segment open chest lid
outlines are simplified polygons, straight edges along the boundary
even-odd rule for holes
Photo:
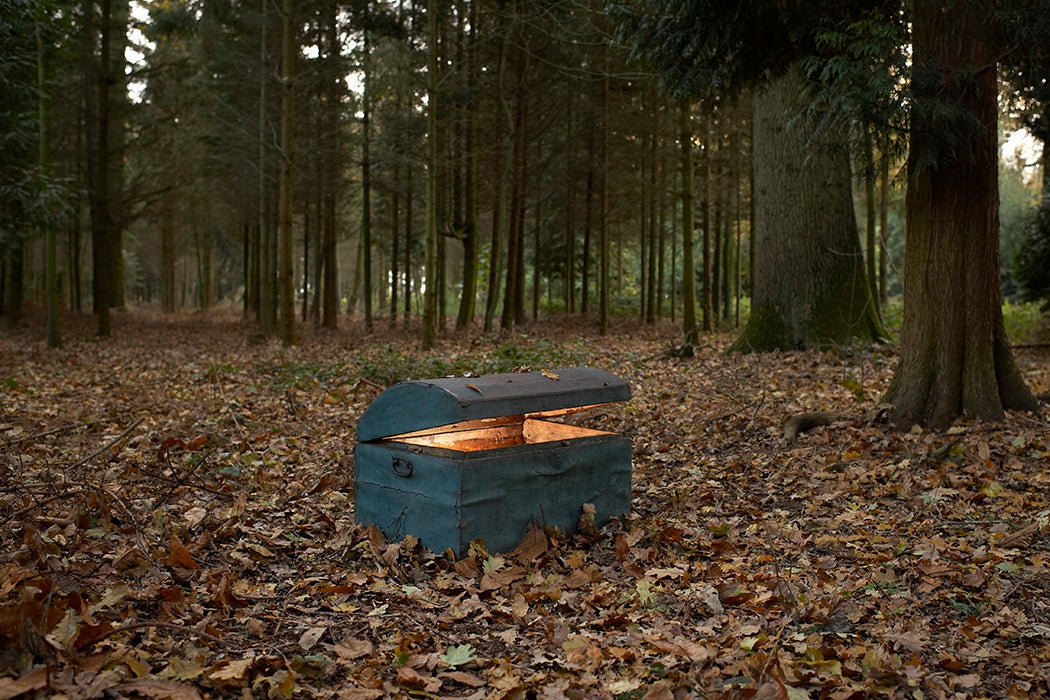
[[[401,382],[382,392],[362,414],[357,427],[357,440],[365,442],[464,422],[510,416],[548,413],[629,400],[632,392],[628,383],[606,371],[594,368],[576,367],[520,373],[493,374],[475,377],[447,378]]]

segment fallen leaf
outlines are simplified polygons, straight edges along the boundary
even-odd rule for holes
[[[209,678],[222,681],[243,679],[247,671],[254,663],[255,659],[251,656],[237,660],[233,660],[221,665],[209,675]]]
[[[50,676],[49,669],[39,668],[16,678],[8,677],[0,677],[0,700],[9,700],[29,692],[41,689],[47,686]]]
[[[195,687],[187,683],[175,681],[143,679],[118,685],[115,689],[126,693],[132,693],[159,700],[200,700],[202,697]]]
[[[438,657],[445,663],[453,667],[467,664],[475,660],[476,657],[474,648],[468,644],[456,645],[451,646],[443,653]]]
[[[349,638],[335,644],[333,650],[340,658],[348,660],[353,660],[367,656],[373,653],[374,646],[370,641],[361,639]]]
[[[437,674],[439,678],[450,680],[474,688],[479,688],[485,686],[485,681],[477,676],[468,672],[456,670],[457,671],[447,671]]]
[[[169,562],[174,566],[189,570],[195,570],[200,568],[198,563],[194,559],[186,547],[179,538],[173,535],[170,539],[169,546]]]
[[[306,630],[300,637],[298,641],[299,646],[305,651],[309,651],[328,630],[328,627],[314,627]]]

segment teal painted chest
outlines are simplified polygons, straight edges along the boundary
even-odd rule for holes
[[[600,405],[626,401],[632,395],[629,384],[602,369],[576,367],[546,371],[402,382],[379,394],[358,422],[354,466],[355,517],[358,523],[378,526],[391,541],[413,534],[431,551],[465,556],[473,540],[481,540],[489,552],[507,552],[519,544],[530,522],[555,527],[570,535],[576,530],[584,504],[594,504],[596,526],[629,512],[631,499],[631,442],[627,437],[562,422],[567,414]]]

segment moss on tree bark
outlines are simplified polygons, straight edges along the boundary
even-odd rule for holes
[[[744,352],[796,349],[857,341],[873,341],[885,337],[866,276],[853,205],[851,173],[845,134],[826,133],[817,141],[800,118],[802,81],[794,69],[776,80],[754,98],[755,123],[754,134],[755,239],[754,288],[751,317],[732,349]]]

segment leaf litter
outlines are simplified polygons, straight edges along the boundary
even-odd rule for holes
[[[0,698],[62,696],[155,698],[266,697],[672,698],[1040,697],[1050,694],[1050,431],[1044,417],[1013,413],[999,425],[962,422],[946,433],[898,432],[861,420],[882,395],[895,359],[890,349],[868,348],[745,356],[723,353],[730,338],[718,336],[689,359],[660,352],[675,329],[623,327],[602,338],[554,322],[508,337],[446,339],[434,353],[420,353],[403,333],[311,332],[293,349],[251,338],[249,326],[219,315],[162,319],[137,312],[120,318],[117,340],[95,341],[84,331],[53,352],[23,334],[0,338]],[[479,541],[462,561],[427,551],[412,536],[393,544],[353,521],[352,452],[356,419],[392,380],[439,371],[474,375],[526,366],[546,371],[578,362],[604,367],[632,382],[634,399],[589,417],[594,426],[629,436],[634,444],[633,512],[598,529],[584,511],[577,536],[531,529],[515,552],[489,553]],[[1050,357],[1035,348],[1019,350],[1018,360],[1037,393],[1050,387]],[[834,419],[786,440],[781,427],[788,417],[813,410],[834,413]]]

